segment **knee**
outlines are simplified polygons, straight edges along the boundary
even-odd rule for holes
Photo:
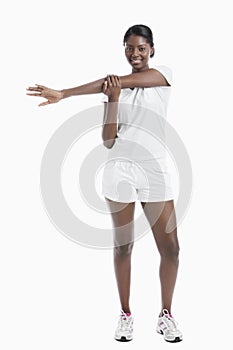
[[[114,255],[117,256],[123,257],[131,255],[133,247],[133,243],[129,243],[129,244],[122,245],[120,246],[116,246],[114,249]]]
[[[179,259],[179,255],[180,249],[179,244],[176,242],[171,242],[160,248],[160,253],[161,257],[164,257],[171,260],[177,260]]]

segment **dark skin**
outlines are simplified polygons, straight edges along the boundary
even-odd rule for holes
[[[173,200],[163,202],[141,202],[142,208],[149,223],[160,255],[160,270],[159,270],[161,286],[161,316],[163,308],[167,309],[171,314],[171,307],[173,294],[177,275],[179,260],[179,246],[176,228],[171,233],[167,234],[165,230],[169,219],[172,214],[174,207]],[[126,312],[131,312],[129,303],[130,295],[131,258],[133,246],[133,224],[135,208],[135,202],[129,203],[130,204],[115,202],[105,197],[112,214],[112,220],[114,227],[114,238],[115,242],[114,255],[114,264],[120,300],[122,309]],[[119,226],[123,226],[127,224],[127,230],[124,234],[130,243],[119,246],[115,243],[119,242],[122,233],[119,229]],[[158,217],[158,213],[162,213],[161,214],[155,223],[155,217]],[[119,210],[119,205],[123,206],[121,210]],[[174,215],[172,220],[175,220]]]
[[[173,200],[163,202],[141,202],[141,206],[150,225],[161,260],[159,272],[161,285],[161,315],[164,308],[171,312],[172,299],[177,276],[179,261],[179,246],[176,228],[169,234],[166,233],[166,226],[171,216],[176,227],[176,220]],[[126,312],[131,312],[129,303],[130,295],[131,265],[131,258],[133,246],[134,228],[133,224],[135,208],[135,202],[127,204],[113,201],[105,197],[111,212],[114,229],[114,240],[115,244],[114,253],[114,266],[120,300],[122,309]],[[158,72],[149,68],[148,61],[154,49],[150,47],[145,38],[138,36],[130,36],[125,45],[125,54],[128,61],[132,68],[132,75],[137,83],[133,84],[129,84],[126,86],[132,88],[136,87],[169,86],[164,77]],[[105,131],[102,136],[105,141],[109,138],[109,143],[107,147],[111,148],[117,135],[117,104],[122,86],[126,81],[121,77],[113,76],[108,78],[102,91],[107,94],[111,103],[115,107],[109,112],[109,104],[106,103],[105,110],[105,120],[108,120],[108,124],[105,124]],[[127,230],[124,235],[128,244],[119,245],[120,238],[122,234],[122,227],[127,224]],[[136,79],[141,79],[141,86]]]
[[[109,103],[105,103],[104,119],[103,124],[102,137],[104,144],[107,148],[113,147],[117,133],[117,119],[118,105],[121,89],[130,88],[143,87],[168,86],[169,84],[161,73],[155,69],[149,68],[149,59],[154,50],[143,36],[131,35],[125,44],[125,55],[132,69],[131,74],[123,76],[112,75],[83,85],[68,89],[60,90],[51,89],[42,85],[36,84],[36,87],[30,87],[26,90],[33,92],[26,95],[43,97],[48,100],[38,104],[41,106],[58,102],[65,98],[76,95],[92,94],[104,92],[108,97]],[[176,228],[168,234],[165,229],[170,218],[173,212],[172,221],[176,223],[173,199],[165,202],[141,202],[142,208],[150,225],[160,257],[161,306],[161,310],[165,308],[171,313],[171,308],[172,300],[177,274],[179,262],[179,246]],[[118,288],[121,307],[125,312],[131,312],[129,303],[130,293],[131,257],[133,246],[133,225],[135,206],[135,202],[126,204],[113,201],[105,197],[107,203],[110,209],[114,230],[114,239],[115,243],[114,252],[114,263],[116,279]],[[130,243],[122,245],[118,244],[120,240],[119,228],[127,224],[127,231],[124,233]]]
[[[129,62],[131,56],[134,58],[140,57],[142,61],[138,64],[130,62],[132,66],[132,72],[131,74],[119,77],[122,89],[128,88],[141,87],[166,86],[169,85],[161,73],[154,69],[149,68],[148,61],[150,55],[154,49],[150,47],[146,39],[140,36],[132,35],[125,44],[131,46],[127,49],[126,56]],[[100,93],[103,92],[104,84],[106,81],[106,77],[100,79],[83,85],[68,89],[59,90],[55,90],[42,85],[36,84],[36,87],[28,87],[27,91],[33,91],[33,93],[26,93],[30,96],[43,97],[48,100],[39,104],[39,106],[44,106],[48,104],[56,103],[63,99],[71,96],[80,95]],[[129,50],[132,50],[133,45],[133,56]],[[138,48],[134,46],[138,46]],[[114,97],[115,93],[113,93]]]

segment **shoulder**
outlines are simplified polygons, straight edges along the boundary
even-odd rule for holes
[[[161,73],[165,78],[169,84],[170,85],[172,85],[173,80],[173,76],[172,69],[166,65],[155,65],[151,68]]]

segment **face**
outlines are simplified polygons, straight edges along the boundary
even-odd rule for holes
[[[125,44],[125,54],[127,59],[129,63],[132,67],[133,72],[137,72],[145,70],[147,70],[149,67],[148,63],[150,56],[154,51],[154,50],[147,41],[144,37],[136,35],[131,35],[127,40]]]

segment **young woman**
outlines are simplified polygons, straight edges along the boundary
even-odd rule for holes
[[[139,199],[151,229],[161,258],[160,267],[161,297],[161,311],[158,317],[156,331],[163,335],[165,340],[171,342],[177,342],[182,340],[182,334],[177,328],[177,323],[171,313],[171,306],[178,268],[179,260],[179,246],[177,234],[173,195],[166,166],[165,155],[160,144],[152,141],[148,134],[157,133],[157,129],[162,126],[161,119],[166,118],[166,111],[172,82],[171,71],[167,66],[157,66],[149,69],[149,61],[154,55],[153,35],[150,28],[144,25],[134,25],[126,31],[123,42],[126,57],[132,69],[132,73],[124,76],[111,75],[90,83],[64,90],[55,90],[38,84],[27,89],[34,92],[27,95],[43,97],[48,100],[39,104],[39,106],[44,106],[74,95],[94,94],[104,92],[105,98],[104,119],[102,133],[103,144],[111,151],[117,150],[116,154],[123,159],[111,159],[105,167],[102,186],[102,192],[110,209],[114,230],[114,263],[121,307],[121,312],[114,338],[119,341],[129,341],[133,339],[133,318],[129,304],[131,268],[131,257],[133,246],[135,200]],[[157,117],[158,123],[146,125],[152,112]],[[170,218],[173,223],[173,230],[169,234],[165,231]],[[149,183],[149,187],[146,186],[145,178]],[[145,138],[145,130],[150,131],[146,134]],[[133,106],[129,110],[128,106]]]

